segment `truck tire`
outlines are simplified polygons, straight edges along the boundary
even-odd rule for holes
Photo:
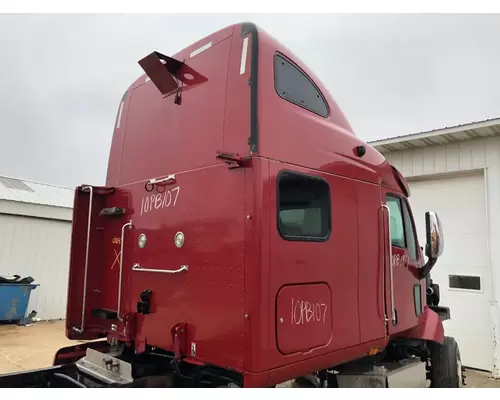
[[[445,337],[443,344],[432,342],[428,342],[428,345],[430,353],[430,374],[431,388],[459,388],[463,387],[464,381],[463,369],[460,356],[458,345],[454,338],[450,337]]]
[[[317,374],[312,374],[310,375],[304,376],[296,378],[292,380],[291,384],[293,388],[319,388],[320,386],[320,381],[316,375]]]

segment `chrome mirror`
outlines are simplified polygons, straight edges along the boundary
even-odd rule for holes
[[[426,256],[431,260],[435,260],[440,257],[443,251],[444,247],[444,240],[442,227],[441,222],[438,216],[435,212],[430,211],[425,214],[426,222],[426,238],[427,242],[426,247]]]

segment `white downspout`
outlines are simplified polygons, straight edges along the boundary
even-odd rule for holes
[[[497,289],[497,278],[500,278],[499,272],[495,271],[494,264],[496,264],[492,262],[490,240],[491,235],[490,228],[490,221],[489,196],[490,194],[488,182],[489,178],[489,169],[484,167],[485,202],[486,213],[486,238],[487,260],[490,278],[490,314],[492,334],[492,377],[495,379],[500,379],[500,311],[498,304],[496,289]]]

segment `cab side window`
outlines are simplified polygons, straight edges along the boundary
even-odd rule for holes
[[[329,114],[329,110],[326,102],[319,90],[310,78],[305,75],[302,71],[281,55],[276,54],[274,58],[274,71],[275,89],[280,97],[305,109],[326,118]]]
[[[418,260],[417,246],[416,241],[415,227],[413,223],[409,209],[406,202],[403,202],[404,210],[404,216],[405,232],[407,241],[407,245],[409,254],[409,258],[412,260]]]
[[[278,229],[281,236],[287,240],[312,241],[327,241],[330,234],[331,228],[330,195],[330,189],[328,183],[324,180],[317,177],[286,171],[282,171],[278,176]]]
[[[407,203],[402,199],[395,196],[389,195],[386,200],[386,204],[390,211],[390,225],[391,241],[393,246],[404,249],[408,249],[409,257],[412,260],[417,260],[418,258],[415,229]]]
[[[386,202],[390,212],[390,228],[391,242],[393,246],[401,248],[406,248],[405,233],[403,219],[402,203],[400,199],[396,197],[392,196],[388,196]]]

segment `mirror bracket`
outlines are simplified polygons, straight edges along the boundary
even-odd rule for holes
[[[434,266],[437,260],[437,258],[433,259],[429,258],[427,262],[423,267],[418,269],[418,280],[422,280],[423,279],[429,274],[431,270]]]

